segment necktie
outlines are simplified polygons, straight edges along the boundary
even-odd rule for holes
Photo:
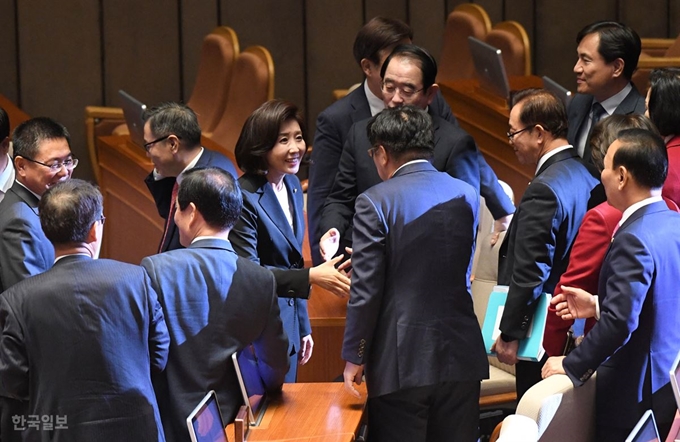
[[[598,102],[593,102],[591,110],[591,123],[586,142],[584,149],[584,153],[583,158],[586,163],[592,163],[591,151],[591,147],[590,142],[592,132],[594,127],[600,120],[608,115],[608,114],[602,105]]]
[[[176,181],[173,187],[171,197],[171,202],[169,211],[165,226],[163,237],[159,247],[158,253],[161,253],[163,251],[163,247],[165,243],[171,220],[174,216],[175,205],[178,192],[178,185]]]

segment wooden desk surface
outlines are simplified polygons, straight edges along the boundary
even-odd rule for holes
[[[345,391],[342,383],[308,383],[284,384],[282,396],[269,403],[259,427],[251,427],[246,438],[247,442],[272,441],[344,442],[354,440],[354,436],[360,425],[366,398],[365,383],[357,387],[363,396],[359,400]],[[227,434],[230,441],[234,441],[233,425],[227,425]]]

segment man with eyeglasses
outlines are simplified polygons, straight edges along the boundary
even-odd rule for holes
[[[308,225],[313,262],[316,266],[323,261],[319,253],[319,240],[324,232],[319,225],[326,200],[331,192],[338,169],[341,156],[351,125],[376,115],[385,108],[382,89],[381,68],[386,58],[398,44],[410,44],[413,37],[412,29],[405,23],[399,20],[383,17],[375,17],[367,22],[359,31],[354,41],[353,50],[354,59],[361,69],[365,78],[361,85],[320,113],[316,122],[316,128],[311,155],[312,164],[309,171],[309,184],[307,205]],[[515,207],[499,186],[496,175],[479,153],[478,159],[481,176],[480,186],[486,197],[487,206],[496,220],[494,227],[497,231],[505,230]],[[429,105],[429,112],[457,126],[457,120],[438,89]]]
[[[52,246],[43,233],[38,216],[38,203],[44,192],[57,183],[70,179],[78,160],[74,158],[70,148],[70,134],[64,126],[49,118],[39,117],[24,122],[15,129],[13,135],[13,157],[16,176],[15,181],[0,204],[0,292],[26,278],[44,272],[53,265],[54,253]]]
[[[160,216],[165,220],[164,230],[158,249],[158,253],[181,248],[179,233],[174,221],[175,203],[178,186],[177,178],[183,171],[198,167],[218,167],[237,177],[236,168],[227,157],[217,152],[206,149],[201,146],[201,130],[195,112],[185,104],[168,102],[149,109],[145,113],[144,138],[145,142],[144,147],[154,166],[154,170],[146,177],[145,182],[154,199]]]
[[[499,361],[516,366],[516,383],[518,399],[533,385],[541,380],[541,362],[517,361],[518,342],[527,335],[535,311],[535,302],[543,292],[552,293],[561,275],[567,268],[571,247],[586,211],[591,192],[598,182],[581,162],[577,152],[567,141],[567,115],[562,101],[550,92],[542,89],[527,89],[514,94],[509,119],[508,138],[520,164],[536,166],[536,174],[524,193],[499,252],[498,284],[510,286],[500,326],[501,334],[494,345]]]
[[[383,102],[386,108],[392,108],[410,105],[429,111],[435,130],[435,146],[432,163],[436,169],[468,183],[480,194],[480,178],[479,153],[473,138],[462,129],[433,113],[431,105],[439,90],[438,86],[434,83],[437,71],[436,63],[433,57],[420,47],[413,45],[398,45],[387,58],[381,69]],[[352,218],[354,214],[354,203],[358,195],[381,181],[375,166],[367,153],[372,147],[368,138],[366,129],[369,119],[353,124],[349,131],[331,193],[326,200],[319,226],[324,234],[321,238],[320,245],[321,254],[328,260],[334,253],[328,251],[330,244],[339,244],[341,250],[352,245]],[[489,197],[488,191],[496,195],[495,191],[482,188],[482,196]],[[500,192],[504,194],[494,175],[494,180]]]
[[[2,428],[3,441],[21,437],[25,440],[132,441],[165,441],[150,374],[163,370],[167,362],[170,339],[160,304],[143,267],[97,258],[101,245],[104,222],[102,196],[98,189],[84,181],[76,179],[58,183],[46,191],[39,204],[41,226],[54,248],[56,258],[51,269],[14,285],[0,296],[0,355],[0,396],[26,402],[28,408],[13,415],[11,426]],[[25,425],[38,415],[39,425]]]

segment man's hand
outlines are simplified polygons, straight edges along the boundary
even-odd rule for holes
[[[352,269],[351,268],[351,258],[349,258],[338,266],[337,268],[338,270],[349,278],[351,278]],[[349,257],[350,256],[352,255],[353,249],[349,247],[345,247],[345,250]],[[350,270],[345,270],[348,269]]]
[[[300,350],[298,354],[299,362],[300,365],[304,365],[308,362],[312,355],[314,343],[311,334],[301,338],[301,346]]]
[[[557,356],[548,358],[542,369],[542,378],[544,379],[556,374],[566,374],[566,373],[563,367],[563,361],[566,356]]]
[[[519,344],[518,340],[507,342],[503,341],[499,335],[496,341],[492,346],[491,351],[496,353],[499,361],[506,364],[510,365],[514,365],[518,362],[517,353]]]
[[[572,287],[561,286],[562,293],[553,297],[551,303],[555,308],[556,314],[566,320],[573,320],[579,318],[586,318],[595,317],[596,313],[596,298],[584,290]]]
[[[363,370],[364,366],[362,365],[357,365],[350,362],[346,362],[346,364],[343,375],[344,379],[344,386],[347,391],[354,396],[358,398],[361,398],[359,391],[355,388],[353,384],[361,385],[362,381]]]
[[[349,292],[351,280],[346,275],[344,271],[340,271],[334,267],[343,259],[344,255],[339,255],[339,256],[310,269],[309,272],[309,280],[310,284],[317,285],[329,291],[339,297],[343,298],[349,296]]]
[[[514,214],[509,214],[494,221],[494,225],[493,230],[494,234],[491,237],[491,244],[492,246],[496,244],[500,235],[500,232],[507,230]]]
[[[340,243],[340,236],[339,231],[335,228],[331,228],[322,236],[319,243],[319,247],[320,253],[323,259],[327,261],[331,260],[338,250]]]

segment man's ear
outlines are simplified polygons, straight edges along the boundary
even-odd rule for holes
[[[626,186],[629,182],[631,180],[631,176],[630,173],[625,166],[618,166],[616,169],[618,181],[618,189],[621,190],[626,187]]]
[[[367,58],[363,58],[360,63],[361,68],[363,72],[366,77],[370,76],[374,68],[374,64],[369,60]]]
[[[621,58],[617,58],[611,63],[613,70],[612,76],[616,78],[623,76],[623,71],[625,67],[625,63],[623,59]]]
[[[439,86],[435,83],[430,86],[426,92],[428,106],[430,105],[439,90]]]
[[[98,240],[101,240],[101,236],[100,238],[97,227],[99,223],[99,221],[95,221],[91,226],[88,232],[87,238],[86,242],[89,244],[90,243],[94,243]],[[103,236],[103,225],[100,231],[102,236]]]

